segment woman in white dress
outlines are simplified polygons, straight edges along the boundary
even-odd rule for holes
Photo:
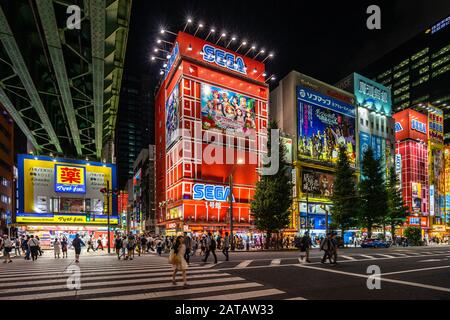
[[[182,272],[183,282],[183,287],[186,288],[187,286],[186,271],[188,266],[186,261],[184,257],[186,251],[186,247],[184,244],[184,237],[179,235],[176,239],[175,243],[172,248],[169,257],[169,261],[173,266],[172,284],[176,285],[176,281],[175,278],[178,270]]]
[[[56,237],[53,245],[54,249],[54,254],[55,258],[60,258],[61,244],[60,240],[57,238]]]

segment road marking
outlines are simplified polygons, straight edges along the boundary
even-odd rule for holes
[[[361,256],[365,258],[373,260],[377,258],[374,257],[369,255],[364,255],[360,254],[359,256]]]
[[[283,299],[286,300],[308,300],[302,297],[295,297],[293,298]]]
[[[350,256],[345,255],[341,255],[339,256],[348,260],[356,260],[356,259]]]
[[[249,265],[250,265],[253,260],[246,260],[240,263],[236,266],[233,268],[237,269],[241,268],[245,268]]]
[[[243,283],[241,284],[237,284],[221,286],[216,286],[199,288],[187,289],[175,291],[171,291],[151,292],[138,294],[122,295],[106,297],[93,298],[88,300],[125,300],[146,299],[150,299],[168,297],[194,294],[220,291],[240,289],[257,287],[261,287],[264,285],[257,283]]]
[[[447,259],[427,259],[429,260],[424,260],[418,261],[418,263],[425,262],[437,262],[444,261]]]
[[[25,294],[21,291],[21,295],[15,296],[10,296],[2,297],[2,300],[28,300],[56,298],[70,296],[76,294],[77,297],[81,297],[87,295],[114,293],[124,292],[128,291],[149,290],[166,288],[171,285],[166,282],[163,283],[136,285],[113,287],[107,287],[92,289],[86,289],[78,290],[74,293],[73,291],[56,292],[39,294],[33,294],[33,292],[26,292],[31,294]],[[245,281],[245,279],[238,277],[233,277],[231,278],[210,279],[202,280],[198,280],[190,281],[190,285],[213,284],[234,281]],[[171,286],[175,289],[178,289],[182,287],[181,283]],[[89,286],[93,286],[93,283],[90,283]],[[107,281],[104,285],[109,285]],[[98,286],[98,282],[94,285]]]
[[[385,273],[382,273],[381,276],[392,275],[397,274],[410,273],[424,271],[441,269],[450,268],[450,266],[439,266],[437,267],[433,267],[417,269],[408,270]]]
[[[271,261],[271,265],[280,265],[281,263],[281,259],[275,259]]]
[[[284,294],[285,292],[275,289],[267,289],[265,290],[253,291],[240,293],[226,294],[222,295],[210,296],[205,296],[197,298],[189,299],[187,300],[238,300],[254,298],[270,296],[271,295]]]
[[[440,287],[436,286],[417,283],[399,280],[384,278],[380,278],[381,281],[399,284],[429,289],[433,290],[446,292],[450,292],[450,288]],[[308,266],[302,265],[296,265],[301,268],[306,268],[314,270],[318,270],[320,271],[334,273],[351,276],[356,277],[364,278],[368,278],[372,275],[366,275],[347,272],[329,269],[327,269],[319,267]]]
[[[388,258],[397,258],[394,256],[385,254],[381,254],[377,253],[376,255],[382,256]]]

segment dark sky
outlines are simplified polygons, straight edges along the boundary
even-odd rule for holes
[[[279,79],[294,69],[329,83],[334,83],[354,71],[359,70],[439,20],[450,15],[450,0],[425,0],[421,1],[399,0],[373,1],[360,0],[296,1],[274,0],[268,1],[236,0],[219,1],[213,0],[182,1],[168,0],[161,1],[149,0],[133,0],[126,63],[126,72],[140,73],[147,72],[157,81],[162,62],[152,64],[149,58],[152,54],[156,38],[160,37],[159,29],[162,24],[169,30],[176,32],[184,27],[187,15],[194,19],[194,26],[187,30],[194,34],[196,24],[200,21],[204,23],[207,30],[213,25],[218,31],[225,30],[229,35],[234,34],[240,39],[245,38],[261,47],[275,52],[276,57],[267,63],[266,68],[270,74],[275,73]],[[380,5],[382,29],[373,31],[367,29],[366,22],[368,15],[365,10],[372,4]],[[164,39],[173,40],[174,36],[166,35]],[[201,36],[206,37],[205,31]]]

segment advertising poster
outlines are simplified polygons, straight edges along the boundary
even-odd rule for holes
[[[421,210],[422,203],[421,194],[421,184],[419,183],[412,182],[412,208],[414,212],[420,212]]]
[[[363,162],[365,152],[371,147],[371,135],[367,133],[363,132],[360,132],[360,144],[359,142],[360,148],[360,154],[359,156],[360,160],[360,164],[362,164],[362,160]]]
[[[292,139],[285,137],[280,137],[280,139],[284,146],[286,150],[285,159],[286,162],[292,164],[293,159],[292,148]]]
[[[177,138],[178,133],[177,130],[179,127],[179,111],[180,107],[179,90],[179,83],[174,88],[172,92],[166,102],[166,148],[169,148]]]
[[[329,197],[333,194],[333,190],[334,176],[333,174],[317,171],[302,171],[302,193],[308,193],[325,197]]]
[[[205,130],[211,130],[232,135],[249,136],[254,136],[256,127],[255,120],[255,100],[243,95],[227,90],[205,84],[201,84],[201,102],[202,128]]]
[[[350,105],[320,94],[312,90],[298,86],[297,88],[298,110],[298,158],[303,159],[326,163],[335,163],[338,158],[339,146],[345,146],[349,157],[350,162],[354,165],[356,156],[355,122],[355,108]]]
[[[78,160],[62,159],[54,159],[46,156],[18,155],[18,173],[19,207],[15,222],[22,223],[85,223],[100,224],[107,219],[101,219],[106,215],[105,204],[106,197],[100,190],[106,187],[107,180],[111,189],[116,188],[116,178],[115,165]],[[109,200],[112,223],[118,220],[116,216],[117,204],[111,195]],[[95,215],[95,221],[86,222],[86,212]],[[83,187],[84,193],[77,192]],[[77,171],[69,170],[76,167]],[[59,188],[62,184],[63,188]]]

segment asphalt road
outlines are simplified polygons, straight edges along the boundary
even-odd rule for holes
[[[118,260],[114,255],[109,255],[105,252],[82,253],[80,264],[74,264],[73,252],[69,252],[69,259],[54,259],[51,251],[47,252],[35,262],[27,261],[20,257],[14,258],[12,263],[0,263],[0,300],[64,299],[69,300],[85,299],[126,300],[154,299],[158,300],[211,299],[216,301],[225,300],[257,299],[261,300],[301,300],[354,299],[362,300],[397,299],[401,300],[432,299],[450,299],[450,246],[438,246],[434,247],[375,249],[349,248],[340,250],[338,264],[334,266],[320,263],[322,254],[317,249],[312,251],[309,264],[300,264],[298,260],[299,253],[295,251],[269,252],[230,252],[230,261],[225,262],[222,253],[218,252],[218,263],[214,265],[212,256],[206,264],[202,262],[199,256],[193,256],[188,271],[188,288],[183,288],[180,279],[175,286],[171,281],[171,267],[168,263],[166,254],[161,257],[152,254],[146,254],[131,261]],[[373,278],[369,268],[379,269],[381,276]],[[67,284],[77,276],[79,280],[79,288]]]

